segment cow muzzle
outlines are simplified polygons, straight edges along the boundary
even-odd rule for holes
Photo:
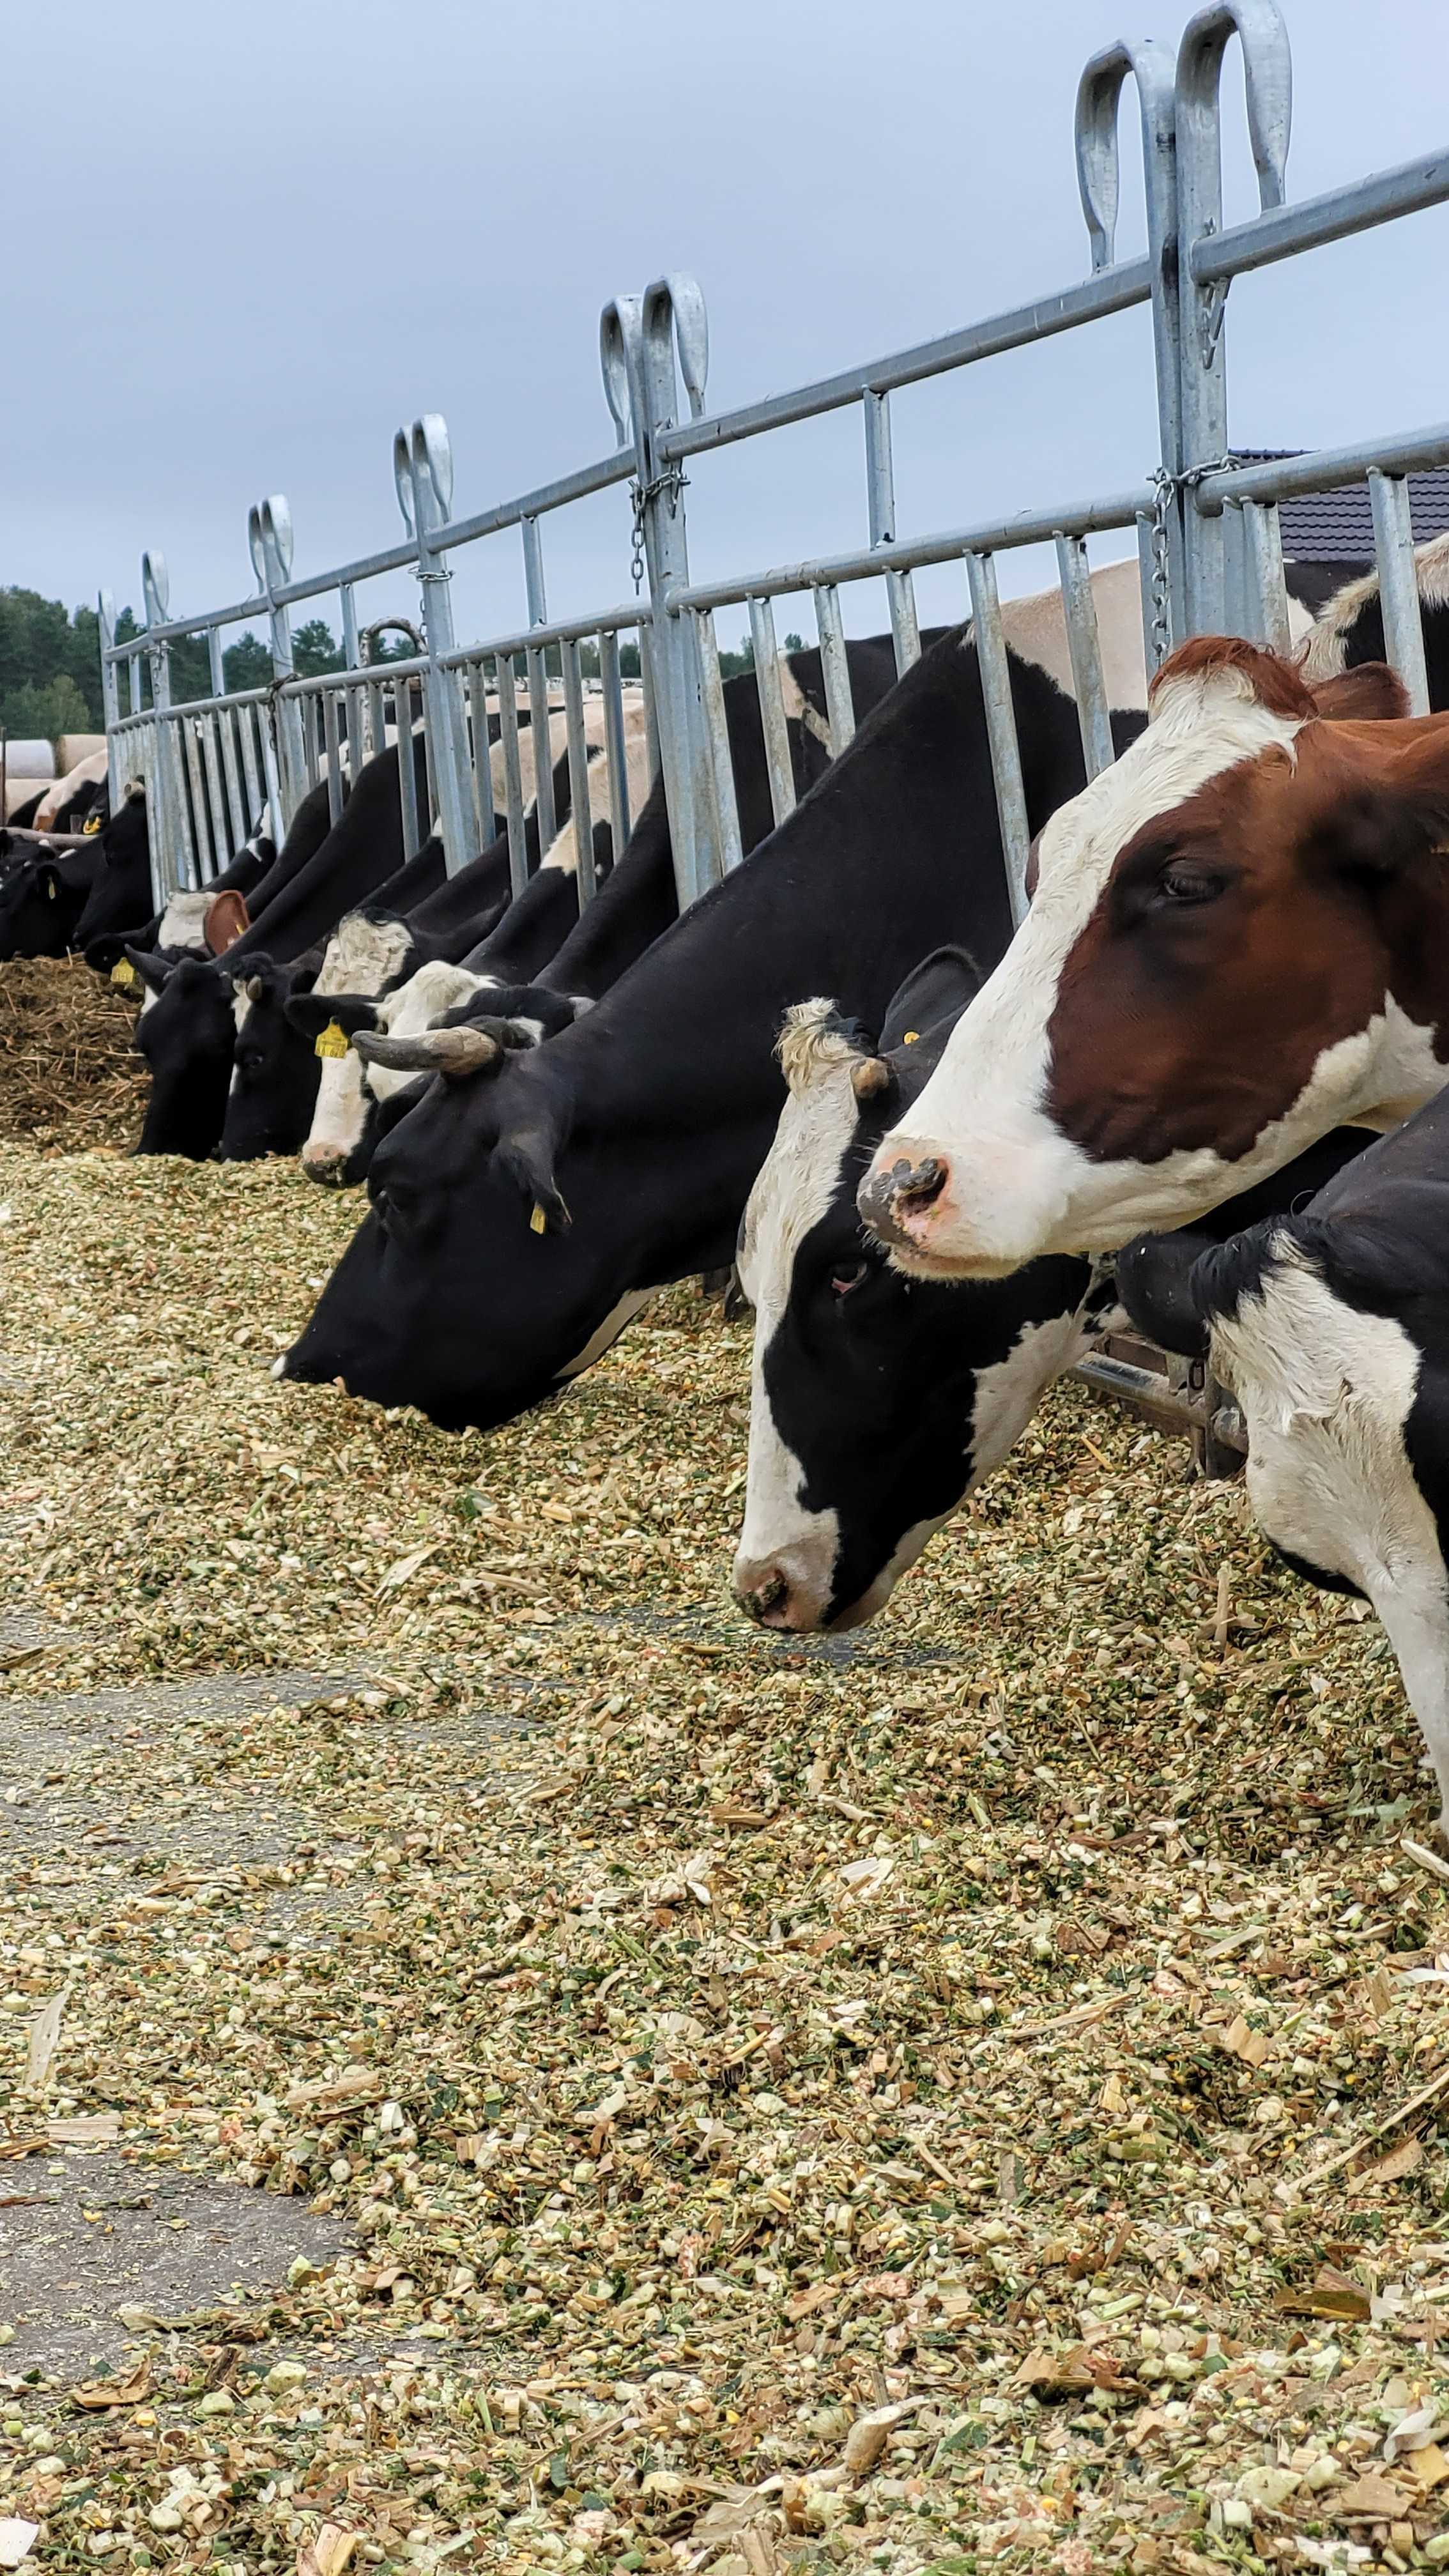
[[[300,1157],[303,1170],[308,1178],[324,1186],[338,1187],[344,1183],[349,1157],[345,1148],[331,1143],[317,1142],[304,1145]]]
[[[866,1175],[857,1193],[857,1208],[864,1223],[887,1248],[897,1250],[928,1248],[936,1210],[948,1189],[951,1174],[949,1160],[936,1150],[904,1140],[892,1139],[890,1161],[884,1159]]]
[[[785,1560],[779,1557],[755,1561],[737,1560],[734,1575],[734,1594],[739,1605],[758,1626],[778,1632],[803,1633],[819,1629],[826,1605],[815,1596],[814,1588],[791,1571]]]

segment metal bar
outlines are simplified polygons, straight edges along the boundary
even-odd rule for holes
[[[1189,266],[1195,284],[1227,279],[1449,200],[1449,152],[1440,151],[1288,206],[1271,209],[1240,225],[1229,227],[1193,245]]]
[[[585,735],[580,649],[576,642],[562,648],[562,677],[567,727],[567,749],[572,821],[577,855],[577,885],[580,910],[593,899],[596,889],[593,843],[593,821],[588,781],[589,763]]]
[[[634,470],[633,459],[627,452],[616,452],[517,499],[459,520],[445,519],[434,532],[435,544],[448,550],[520,524],[526,518],[537,518],[630,478]]]
[[[598,637],[604,712],[605,743],[609,774],[610,808],[614,858],[616,865],[630,836],[632,824],[619,650],[617,635],[606,631]]]
[[[384,686],[381,681],[370,681],[367,686],[366,700],[370,731],[370,757],[378,757],[386,749],[386,706]]]
[[[639,633],[640,673],[645,712],[646,733],[651,785],[662,776],[662,754],[659,735],[657,699],[654,674],[652,627],[640,626]]]
[[[1175,1432],[1204,1432],[1208,1427],[1208,1409],[1204,1398],[1173,1388],[1163,1374],[1099,1353],[1082,1361],[1069,1374],[1093,1392],[1128,1407],[1162,1428]],[[1241,1416],[1235,1404],[1218,1408],[1211,1425],[1214,1438],[1224,1446],[1246,1454],[1247,1442]]]
[[[1101,662],[1100,641],[1085,542],[1082,538],[1058,534],[1056,548],[1077,712],[1087,776],[1090,781],[1113,763],[1114,751],[1107,697]]]
[[[251,825],[243,797],[237,753],[237,726],[244,718],[230,707],[220,711],[216,718],[231,826],[231,845],[233,854],[239,851],[248,838]]]
[[[509,852],[510,880],[514,897],[522,893],[528,883],[529,871],[525,834],[515,673],[511,657],[501,656],[495,662],[505,780],[505,810]]]
[[[1286,657],[1291,650],[1292,639],[1277,505],[1247,501],[1238,505],[1242,521],[1243,549],[1247,597],[1254,616],[1258,639],[1271,650]]]
[[[1002,630],[995,563],[989,552],[971,552],[966,559],[974,633],[1012,922],[1019,927],[1027,911],[1026,875],[1031,838],[1010,677],[1009,659]]]
[[[364,762],[364,733],[363,700],[360,686],[353,684],[346,688],[345,715],[349,773],[354,785]],[[359,664],[360,644],[354,584],[342,583],[339,594],[342,658],[345,671],[351,671]]]
[[[1407,480],[1375,470],[1368,476],[1386,655],[1408,691],[1411,715],[1422,716],[1431,712]]]
[[[553,788],[549,722],[548,683],[542,652],[530,649],[524,656],[528,680],[534,759],[534,796],[538,822],[540,852],[546,851],[556,836],[557,827]]]
[[[214,713],[197,719],[206,774],[207,800],[213,859],[212,875],[219,873],[229,862],[232,855],[222,778],[218,737],[223,719]]]
[[[750,627],[754,653],[754,672],[761,714],[773,816],[777,827],[795,809],[796,797],[772,606],[768,599],[752,598],[749,603]]]
[[[322,702],[327,768],[329,822],[332,827],[341,819],[343,808],[341,769],[341,742],[338,692],[329,691],[324,694]]]
[[[205,880],[206,872],[202,865],[202,842],[205,817],[205,786],[198,729],[199,720],[188,715],[180,720],[177,728],[185,761],[185,784],[189,785],[189,800],[184,793],[181,801],[183,842],[186,849],[191,890],[198,890]]]
[[[494,839],[493,823],[494,813],[489,745],[486,681],[481,659],[465,666],[472,755],[473,804],[480,851]]]
[[[716,829],[723,871],[727,875],[740,865],[743,853],[720,662],[712,614],[707,610],[693,613],[701,679],[703,708],[710,749],[710,762],[714,793]]]
[[[211,690],[214,697],[225,696],[226,687],[223,656],[219,630],[212,628],[207,633]]]
[[[870,390],[861,398],[865,438],[869,540],[873,550],[892,544],[896,535],[893,460],[888,395]],[[886,585],[897,673],[900,677],[920,656],[919,628],[909,574],[894,569],[887,574]]]
[[[270,817],[270,833],[279,851],[282,846],[288,829],[283,806],[276,733],[276,713],[271,705],[261,705],[255,710],[266,788],[267,809]]]
[[[1132,527],[1139,512],[1152,510],[1153,494],[1145,485],[1105,500],[1054,510],[1020,513],[1007,520],[959,529],[881,549],[804,560],[727,580],[670,587],[663,603],[671,615],[686,608],[719,607],[744,603],[754,596],[772,596],[874,577],[890,567],[915,568],[962,558],[972,552],[995,553],[1054,540],[1059,534],[1085,534]]]
[[[423,845],[418,806],[412,700],[413,681],[408,678],[396,682],[394,694],[395,720],[395,751],[398,764],[405,864]]]
[[[672,462],[844,407],[868,392],[883,393],[1041,340],[1147,301],[1152,289],[1151,263],[1145,258],[1118,264],[1076,285],[898,353],[738,409],[680,424],[661,434],[659,453]]]
[[[110,810],[118,812],[124,790],[118,729],[121,719],[119,665],[113,657],[115,648],[115,610],[113,596],[103,588],[98,595],[98,629],[104,728],[107,739],[107,779]]]
[[[637,602],[565,620],[551,619],[540,630],[526,627],[511,634],[489,637],[439,657],[444,667],[455,667],[480,655],[517,654],[558,642],[591,640],[604,630],[615,631],[646,626],[652,618],[648,603]]]
[[[831,759],[838,758],[854,735],[855,721],[847,652],[838,590],[831,584],[817,584],[812,587],[830,735]]]
[[[1439,424],[1419,432],[1398,434],[1339,448],[1230,469],[1204,478],[1193,495],[1197,511],[1205,516],[1221,509],[1229,499],[1279,500],[1361,481],[1373,470],[1396,474],[1429,469],[1449,462],[1449,424]]]
[[[247,832],[260,828],[265,821],[266,792],[257,752],[258,720],[252,707],[248,703],[237,711],[238,742],[247,802]]]

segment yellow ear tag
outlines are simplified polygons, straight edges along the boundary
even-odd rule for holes
[[[315,1039],[314,1053],[321,1060],[336,1060],[345,1057],[349,1050],[348,1038],[336,1021],[332,1019]]]
[[[128,959],[122,958],[112,968],[109,980],[114,987],[129,988],[135,986],[139,979],[135,968]]]
[[[545,1211],[540,1204],[534,1203],[529,1221],[531,1232],[542,1236],[547,1230],[547,1219]]]
[[[86,817],[82,826],[83,835],[89,836],[99,833],[102,823],[102,818],[97,812]]]
[[[908,1045],[918,1042],[920,1033],[914,1030],[904,1032],[903,1044]]]

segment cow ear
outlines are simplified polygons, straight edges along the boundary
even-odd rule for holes
[[[1301,763],[1311,801],[1302,844],[1309,863],[1364,884],[1384,883],[1449,844],[1449,718],[1433,717],[1419,721],[1385,756],[1367,740],[1356,743],[1325,726],[1315,757]]]
[[[174,961],[160,951],[145,951],[126,943],[123,953],[150,990],[159,995],[175,970]]]
[[[293,991],[286,999],[284,1007],[287,1018],[300,1033],[316,1038],[334,1022],[348,1038],[360,1029],[372,1029],[376,1026],[378,1003],[374,997],[351,995],[319,995],[312,991]]]
[[[1399,677],[1386,662],[1366,662],[1313,685],[1311,692],[1318,717],[1334,721],[1385,721],[1406,718],[1410,711],[1407,690]]]
[[[556,1141],[550,1129],[541,1124],[515,1130],[499,1141],[494,1159],[518,1188],[527,1206],[530,1229],[537,1234],[566,1231],[572,1223],[570,1212],[558,1188],[555,1176]]]
[[[885,1056],[910,1043],[941,1022],[955,1020],[980,990],[983,978],[973,959],[965,949],[950,945],[936,950],[909,974],[888,1005],[879,1043],[879,1053]]]

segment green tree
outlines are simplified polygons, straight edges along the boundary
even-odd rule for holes
[[[804,639],[798,632],[790,631],[785,635],[783,648],[787,653],[801,651],[805,649]]]
[[[344,668],[342,654],[325,620],[319,617],[307,621],[295,630],[292,640],[294,667],[299,676],[312,676]]]
[[[27,682],[0,692],[0,724],[10,739],[53,742],[63,735],[95,731],[86,702],[70,674],[64,672],[44,683]]]
[[[223,653],[223,669],[227,690],[231,692],[267,688],[273,676],[269,649],[250,629]]]

